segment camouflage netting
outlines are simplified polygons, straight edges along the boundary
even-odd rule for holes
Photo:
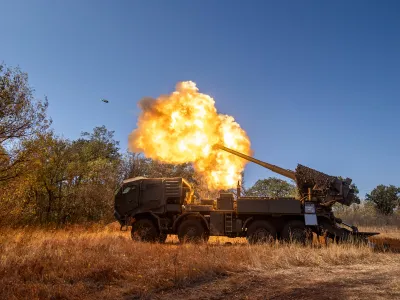
[[[331,184],[336,177],[331,176],[315,170],[311,168],[298,164],[295,174],[298,187],[300,190],[304,190],[310,187],[316,190],[324,190],[329,189]]]

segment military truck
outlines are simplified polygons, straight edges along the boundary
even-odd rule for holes
[[[346,224],[334,216],[332,205],[337,202],[347,206],[356,201],[351,184],[351,179],[342,180],[336,177],[330,176],[299,164],[295,171],[283,169],[279,167],[256,159],[223,146],[218,146],[218,148],[258,164],[273,171],[296,181],[300,198],[283,198],[251,197],[241,196],[239,186],[236,198],[233,193],[221,193],[216,200],[202,200],[201,204],[192,204],[193,190],[188,182],[183,178],[149,178],[139,177],[125,180],[115,195],[115,209],[114,216],[122,226],[132,226],[131,235],[134,240],[153,242],[165,242],[168,234],[178,235],[180,242],[190,242],[207,241],[209,236],[244,237],[252,244],[272,241],[276,239],[306,243],[312,238],[312,233],[325,236],[339,242],[350,239],[356,239],[360,241],[366,241],[368,237],[379,233],[367,232],[359,232],[356,227]]]

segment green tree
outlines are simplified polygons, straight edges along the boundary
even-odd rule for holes
[[[87,149],[87,154],[91,154],[90,155],[92,159],[103,157],[101,158],[106,158],[112,161],[118,161],[121,157],[119,150],[119,142],[114,139],[114,131],[108,131],[104,125],[102,126],[94,128],[92,133],[86,132],[81,132],[81,139],[78,139],[75,144],[83,143],[81,144],[91,145]]]
[[[37,222],[42,223],[49,220],[55,205],[57,198],[57,183],[62,182],[59,178],[63,175],[60,169],[66,164],[60,163],[60,158],[64,156],[65,143],[56,139],[51,131],[46,133],[38,135],[30,139],[25,139],[21,146],[21,150],[17,157],[22,163],[17,165],[19,176],[14,178],[3,185],[3,190],[1,202],[2,207],[9,208],[3,210],[5,219],[15,220],[15,222],[24,224]],[[21,160],[20,156],[29,158],[29,160]]]
[[[275,177],[270,177],[266,179],[259,180],[250,188],[246,192],[246,196],[269,197],[294,197],[296,193],[296,185],[288,182],[284,180],[279,179]]]
[[[25,155],[24,152],[29,153],[30,161],[18,166],[22,169],[21,175],[8,183],[3,189],[4,193],[0,193],[1,206],[5,208],[4,217],[24,224],[28,223],[53,224],[61,225],[68,223],[78,223],[90,221],[112,220],[113,197],[118,181],[118,172],[121,161],[117,149],[117,143],[113,138],[113,132],[101,129],[95,128],[93,132],[75,141],[71,141],[58,137],[51,131],[38,135],[34,138],[24,141],[20,155]]]
[[[0,181],[6,181],[18,175],[16,171],[17,167],[29,158],[26,156],[18,155],[21,150],[20,145],[21,141],[47,129],[51,122],[46,115],[48,105],[47,98],[43,101],[34,99],[33,90],[28,83],[28,75],[17,68],[7,68],[4,64],[0,63]]]
[[[400,188],[396,187],[393,185],[387,186],[383,185],[379,185],[375,188],[374,188],[370,194],[366,194],[366,200],[372,202],[375,206],[377,210],[381,213],[385,215],[389,215],[393,214],[395,208],[399,205],[400,197]]]
[[[74,158],[74,163],[69,166],[70,179],[69,184],[75,192],[73,200],[75,210],[70,218],[76,221],[80,218],[84,221],[94,221],[111,219],[113,210],[113,198],[114,192],[119,182],[119,174],[121,163],[121,156],[118,151],[119,142],[114,139],[114,132],[107,130],[105,126],[95,127],[92,133],[82,133],[82,138],[72,143],[71,147]]]

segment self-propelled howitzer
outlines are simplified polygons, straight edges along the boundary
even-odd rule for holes
[[[234,150],[221,145],[216,145],[215,147],[260,165],[276,173],[296,181],[300,197],[305,200],[306,199],[310,201],[317,201],[322,205],[327,206],[331,206],[336,202],[349,206],[353,203],[359,203],[358,198],[354,194],[354,190],[351,186],[352,179],[348,178],[343,180],[338,177],[328,175],[305,166],[298,164],[298,165],[295,171],[282,168],[278,166],[264,162]]]
[[[114,215],[122,226],[132,226],[131,234],[134,240],[164,242],[169,234],[176,234],[181,242],[192,241],[207,241],[210,236],[241,237],[246,237],[249,243],[260,243],[267,242],[277,239],[284,241],[295,241],[304,244],[310,242],[313,236],[311,233],[338,241],[353,240],[353,238],[362,242],[366,242],[368,237],[378,233],[359,232],[356,227],[346,224],[334,216],[331,204],[338,202],[348,204],[352,202],[353,192],[350,187],[351,180],[341,180],[336,177],[330,176],[300,165],[294,171],[281,168],[256,159],[228,148],[221,146],[219,148],[260,165],[273,171],[296,181],[299,188],[300,199],[289,197],[263,197],[241,196],[239,188],[236,199],[233,193],[221,193],[217,199],[203,199],[198,203],[192,203],[191,196],[194,191],[188,182],[183,178],[148,178],[140,177],[124,180],[120,187],[115,195],[115,210]]]

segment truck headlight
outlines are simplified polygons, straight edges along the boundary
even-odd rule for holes
[[[305,203],[304,212],[308,214],[315,214],[315,205],[314,203],[306,202]]]

